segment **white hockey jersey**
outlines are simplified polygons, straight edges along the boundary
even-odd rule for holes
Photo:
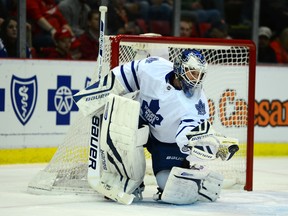
[[[209,113],[208,102],[203,90],[204,89],[197,89],[191,98],[186,97],[183,91],[175,89],[168,81],[170,76],[173,75],[173,63],[161,57],[151,57],[141,60],[133,61],[117,67],[112,70],[118,79],[125,88],[127,92],[133,92],[140,89],[138,99],[141,105],[140,116],[150,125],[150,131],[155,138],[161,142],[169,144],[170,143],[177,143],[181,151],[188,154],[187,149],[183,146],[187,145],[188,141],[186,134],[202,121],[209,118]]]

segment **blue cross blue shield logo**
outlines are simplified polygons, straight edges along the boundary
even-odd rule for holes
[[[75,90],[71,88],[71,76],[57,76],[57,88],[55,89],[48,89],[48,111],[53,111],[57,113],[56,116],[56,125],[69,125],[70,123],[70,112],[73,111],[78,111],[78,107],[77,106],[73,101],[73,100],[72,96],[78,92],[80,90]]]
[[[27,79],[16,77],[14,74],[12,77],[10,91],[11,99],[14,111],[19,121],[24,125],[28,122],[32,115],[36,104],[38,88],[37,84],[37,80],[36,76],[34,76],[30,78],[25,78]]]

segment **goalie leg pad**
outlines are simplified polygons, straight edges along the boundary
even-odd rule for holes
[[[143,146],[147,141],[149,132],[148,126],[138,129],[138,123],[140,108],[139,102],[126,98],[111,94],[110,94],[107,99],[102,122],[100,143],[102,155],[102,168],[101,181],[115,188],[115,187],[124,193],[131,194],[136,190],[143,181],[145,174],[146,164]]]
[[[219,198],[223,182],[223,177],[221,174],[214,172],[210,172],[206,178],[203,181],[200,188],[199,192],[199,196],[198,200],[201,201],[211,201],[211,202],[215,201]]]
[[[169,176],[162,194],[161,199],[164,203],[165,202],[173,204],[191,204],[197,201],[198,199],[198,186],[196,182],[195,181],[188,178],[189,174],[188,175],[189,169],[187,173],[185,169],[174,167],[171,171]]]
[[[208,171],[202,166],[195,166],[190,169],[186,169],[177,167],[173,167],[170,173],[164,189],[160,199],[164,202],[175,204],[191,204],[197,201],[216,201],[220,194],[223,179],[222,175],[217,173]]]

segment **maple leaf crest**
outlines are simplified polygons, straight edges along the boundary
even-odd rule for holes
[[[148,102],[144,100],[143,100],[141,108],[142,115],[147,122],[152,126],[155,127],[155,125],[161,125],[163,118],[160,114],[157,114],[160,108],[159,105],[159,100],[151,100],[150,104],[148,106]]]
[[[205,107],[205,103],[203,103],[201,99],[200,99],[198,103],[199,104],[195,104],[195,108],[197,109],[198,113],[198,115],[205,115],[206,114]]]
[[[150,57],[146,59],[145,63],[153,63],[151,62],[156,61],[159,59],[155,57]]]

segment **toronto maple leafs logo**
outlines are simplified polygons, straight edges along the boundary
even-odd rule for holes
[[[159,100],[151,100],[150,104],[148,105],[147,101],[143,100],[141,108],[142,115],[147,122],[152,126],[155,127],[156,124],[160,126],[163,119],[163,117],[159,114],[157,114],[160,108],[159,104]]]
[[[203,103],[201,99],[200,99],[198,103],[198,104],[195,105],[196,110],[197,108],[198,114],[199,115],[205,115],[206,114],[205,107],[205,103]]]
[[[145,63],[153,63],[151,62],[156,61],[159,59],[155,57],[150,57],[146,59]]]

